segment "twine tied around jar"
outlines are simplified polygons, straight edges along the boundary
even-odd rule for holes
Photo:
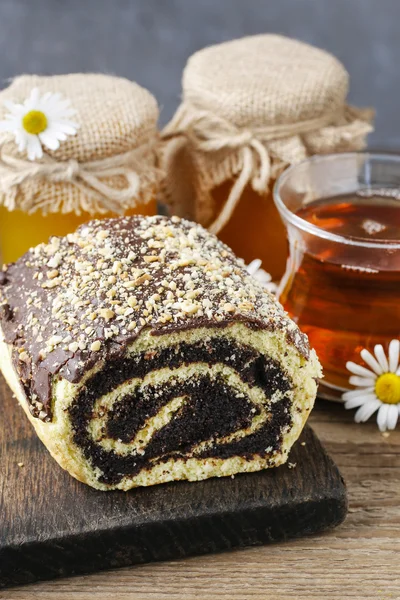
[[[255,128],[238,128],[224,119],[204,111],[188,111],[187,106],[182,110],[177,112],[174,118],[164,130],[162,136],[165,141],[175,136],[186,135],[198,152],[213,153],[222,150],[232,150],[241,152],[241,170],[219,215],[208,227],[209,231],[216,234],[224,227],[229,220],[246,186],[250,183],[255,192],[262,194],[267,190],[271,172],[271,161],[268,146],[268,142],[311,132],[326,126],[342,116],[337,111],[320,116],[314,119]],[[354,118],[356,112],[363,110],[346,106],[347,111]],[[360,134],[364,135],[365,128],[363,124],[360,129]]]
[[[127,208],[126,203],[137,195],[141,186],[141,173],[148,167],[140,162],[153,151],[154,142],[151,141],[124,153],[97,160],[82,162],[72,159],[60,161],[46,154],[40,162],[34,162],[19,158],[12,154],[7,154],[7,143],[0,150],[0,193],[3,198],[3,205],[10,210],[16,210],[16,200],[21,184],[44,181],[54,183],[70,183],[84,193],[83,197],[89,197],[92,203],[96,203],[97,211],[102,212],[108,211],[122,214]],[[18,209],[28,213],[40,207],[36,198],[26,191],[18,204]],[[111,186],[106,183],[107,178],[123,176],[127,185],[121,189]],[[67,197],[63,204],[63,212],[71,212],[77,209],[70,203]],[[83,204],[80,208],[87,209]]]
[[[163,184],[164,198],[173,213],[196,220],[214,233],[219,233],[229,221],[247,185],[261,196],[265,196],[269,190],[269,183],[279,175],[283,169],[314,154],[349,151],[364,148],[367,134],[372,131],[373,110],[357,108],[347,105],[348,75],[343,66],[330,54],[301,42],[274,35],[258,35],[228,42],[206,48],[194,54],[189,60],[183,74],[183,100],[175,115],[162,132],[161,164],[167,174]],[[223,204],[219,205],[213,195],[213,190],[228,181],[233,183]]]

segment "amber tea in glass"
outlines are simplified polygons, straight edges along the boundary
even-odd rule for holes
[[[320,390],[322,396],[338,400],[344,390],[349,389],[346,361],[360,362],[360,352],[364,347],[372,351],[375,344],[382,344],[386,350],[391,340],[400,338],[400,156],[362,153],[349,153],[315,157],[288,169],[281,177],[275,186],[275,201],[286,226],[289,245],[289,255],[286,271],[278,291],[279,299],[291,316],[308,335],[312,346],[316,349],[324,369],[324,377]]]

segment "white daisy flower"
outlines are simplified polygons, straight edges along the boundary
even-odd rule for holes
[[[394,339],[389,344],[388,356],[386,356],[382,345],[375,345],[374,350],[374,355],[366,349],[361,350],[360,356],[369,368],[360,365],[350,361],[345,366],[353,375],[349,378],[349,383],[357,388],[344,393],[342,397],[345,402],[345,409],[359,408],[354,416],[357,423],[366,421],[377,411],[377,423],[380,431],[392,430],[396,427],[400,411],[400,368],[399,364],[400,346],[400,340]]]
[[[34,88],[23,104],[16,103],[4,100],[4,104],[9,111],[4,120],[0,122],[0,131],[13,133],[19,152],[27,152],[28,159],[32,161],[43,157],[43,146],[51,150],[58,150],[61,141],[65,141],[68,135],[75,135],[79,125],[71,119],[77,112],[72,108],[68,99],[62,99],[61,94],[48,92],[40,97],[38,88]]]
[[[277,288],[276,284],[271,281],[271,275],[267,272],[261,268],[262,261],[259,259],[255,259],[249,263],[246,267],[247,272],[256,279],[257,279],[260,284],[266,289],[272,293],[276,293]]]

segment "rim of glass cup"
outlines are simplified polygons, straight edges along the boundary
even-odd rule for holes
[[[375,159],[399,164],[399,175],[400,173],[400,154],[365,152],[360,152],[352,152],[320,155],[316,155],[308,158],[287,168],[278,178],[275,183],[273,190],[273,195],[275,204],[282,217],[291,224],[306,232],[327,240],[349,245],[367,248],[384,249],[400,249],[400,240],[368,240],[364,238],[341,235],[329,232],[309,222],[292,212],[286,205],[281,197],[280,190],[288,178],[301,166],[311,163],[335,161],[339,158],[352,158],[356,156],[363,156],[368,159]]]

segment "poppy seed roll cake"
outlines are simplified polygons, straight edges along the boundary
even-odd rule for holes
[[[252,278],[230,249],[199,225],[177,218],[135,216],[89,222],[70,235],[33,248],[15,263],[4,268],[0,278],[0,368],[44,444],[60,465],[79,480],[99,489],[127,489],[181,479],[196,480],[264,469],[284,463],[314,404],[320,367],[314,351],[309,348],[307,337],[291,321],[277,301]]]

